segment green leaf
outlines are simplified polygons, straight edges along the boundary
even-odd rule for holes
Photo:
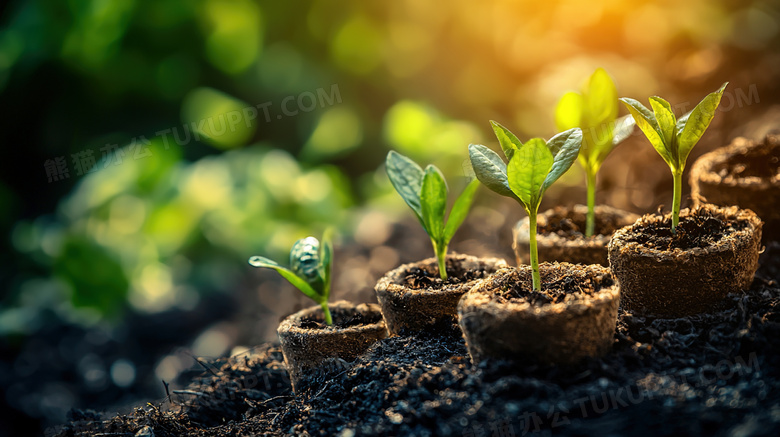
[[[444,230],[443,243],[447,245],[459,228],[467,216],[480,183],[478,180],[472,180],[456,200],[451,210]]]
[[[526,142],[523,147],[516,152],[507,167],[509,186],[528,210],[536,210],[540,201],[543,184],[553,165],[555,159],[542,138],[535,138]]]
[[[591,76],[588,84],[588,88],[585,100],[586,104],[586,118],[588,121],[588,128],[596,128],[605,129],[610,127],[601,125],[609,123],[610,125],[618,115],[618,97],[616,87],[613,80],[603,68],[598,68]]]
[[[555,112],[555,120],[557,128],[561,131],[581,126],[582,122],[584,104],[582,95],[575,92],[568,92],[562,96],[557,105]]]
[[[504,153],[508,160],[512,157],[514,152],[521,147],[523,144],[512,132],[497,122],[491,120],[490,122],[495,134],[497,137]]]
[[[316,292],[303,278],[298,277],[295,273],[290,270],[267,258],[260,256],[254,256],[249,259],[249,264],[255,267],[262,268],[270,268],[275,270],[283,277],[307,296],[316,302],[320,304],[325,301],[325,297]]]
[[[410,159],[394,151],[390,151],[387,156],[386,161],[386,170],[389,178],[395,189],[403,199],[415,213],[421,222],[423,221],[420,199],[420,193],[422,186],[423,172],[422,168]]]
[[[620,118],[615,121],[615,127],[613,133],[613,141],[612,139],[613,148],[631,136],[632,133],[636,124],[633,117],[629,114],[624,116]]]
[[[440,241],[443,234],[444,224],[444,216],[446,211],[447,191],[447,187],[444,178],[438,169],[433,164],[426,167],[422,185],[421,198],[423,221],[426,229],[430,237],[436,241]]]
[[[483,145],[471,144],[469,147],[469,157],[477,179],[491,190],[501,195],[519,200],[510,188],[507,178],[507,167],[499,155]]]
[[[315,237],[308,237],[296,241],[290,252],[290,270],[298,276],[303,279],[316,291],[321,294],[323,290],[324,280],[320,273],[320,243]]]
[[[551,138],[546,146],[553,157],[553,162],[551,167],[548,171],[542,185],[542,192],[546,190],[568,170],[576,159],[579,153],[582,142],[582,131],[578,128],[574,128],[560,133]]]
[[[631,98],[619,98],[625,104],[636,123],[665,162],[671,166],[673,165],[674,161],[664,141],[664,137],[656,121],[653,113],[636,100]]]
[[[333,250],[331,240],[332,229],[327,229],[323,235],[320,247],[320,257],[321,261],[320,266],[320,275],[323,279],[323,294],[324,300],[328,299],[330,293],[332,261],[333,257]]]
[[[683,129],[678,138],[679,152],[680,165],[684,166],[686,160],[690,152],[700,139],[710,124],[714,116],[728,82],[726,82],[716,91],[707,96],[692,110],[688,116]]]
[[[665,100],[656,96],[654,96],[649,98],[659,130],[663,136],[665,144],[668,146],[673,144],[675,132],[675,126],[676,120],[671,105]]]

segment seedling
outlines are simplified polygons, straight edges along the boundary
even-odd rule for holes
[[[447,280],[446,264],[445,260],[448,246],[450,241],[467,216],[479,183],[476,179],[471,181],[457,199],[453,205],[445,224],[445,218],[448,190],[445,180],[438,168],[433,165],[428,165],[424,170],[412,160],[394,151],[389,151],[386,160],[386,169],[389,179],[396,190],[413,211],[427,233],[430,237],[438,264],[441,280]]]
[[[675,232],[679,219],[682,185],[682,176],[689,153],[703,135],[714,116],[728,82],[726,82],[716,91],[706,96],[694,109],[677,120],[669,103],[665,100],[658,96],[650,97],[652,112],[638,101],[630,98],[621,98],[638,125],[655,149],[669,166],[673,175],[674,187],[671,230]]]
[[[290,252],[290,269],[286,268],[267,258],[260,256],[254,256],[249,259],[249,264],[255,267],[264,268],[270,268],[275,270],[303,293],[322,307],[326,325],[332,325],[332,318],[327,303],[330,291],[332,255],[332,247],[326,231],[322,243],[312,236],[297,241],[293,246]]]
[[[578,128],[569,129],[554,136],[547,142],[541,138],[530,139],[524,144],[507,129],[495,121],[491,121],[495,133],[506,157],[509,161],[508,166],[497,153],[482,145],[470,144],[469,149],[470,160],[478,180],[498,194],[515,199],[522,205],[529,217],[530,231],[530,255],[534,290],[541,291],[536,237],[537,227],[537,213],[544,192],[570,168],[579,153],[582,142],[582,131]]]
[[[592,74],[580,93],[570,92],[563,95],[556,108],[555,119],[557,127],[560,131],[577,127],[583,130],[582,146],[578,159],[586,174],[587,196],[586,237],[591,237],[595,230],[595,197],[597,174],[603,162],[615,147],[632,134],[635,123],[630,114],[616,120],[618,112],[618,99],[616,87],[612,79],[604,69],[600,68]]]

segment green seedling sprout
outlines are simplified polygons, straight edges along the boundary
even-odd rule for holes
[[[635,124],[630,114],[616,120],[619,107],[616,87],[612,79],[604,69],[599,68],[592,74],[580,93],[570,92],[563,95],[556,108],[555,119],[558,130],[562,131],[577,127],[583,129],[583,139],[578,161],[586,172],[587,196],[586,237],[592,237],[595,231],[595,197],[597,174],[605,159],[615,147],[631,135]]]
[[[671,231],[675,232],[679,219],[682,185],[682,176],[689,153],[701,138],[708,127],[714,116],[728,82],[726,82],[716,91],[706,96],[694,109],[677,120],[669,102],[657,96],[650,97],[652,112],[638,101],[630,98],[619,98],[628,109],[638,125],[655,149],[669,166],[673,174],[674,186]]]
[[[389,178],[395,189],[413,211],[427,233],[430,237],[438,263],[440,278],[447,281],[446,262],[446,253],[450,241],[467,216],[479,184],[477,180],[471,181],[457,199],[453,205],[445,224],[445,218],[448,190],[445,180],[438,168],[433,165],[428,165],[424,170],[412,160],[394,151],[389,151],[386,160],[386,170]]]
[[[530,139],[524,144],[507,129],[495,121],[490,121],[504,153],[509,162],[506,164],[499,155],[485,146],[473,144],[469,146],[470,160],[478,180],[498,194],[515,199],[521,204],[529,217],[530,231],[530,254],[532,270],[533,286],[534,291],[541,291],[536,235],[537,229],[537,213],[544,192],[570,168],[579,153],[582,142],[582,131],[578,128],[569,129],[554,136],[547,142],[541,138]]]
[[[325,323],[332,326],[332,317],[327,303],[330,292],[332,256],[332,246],[327,231],[321,243],[315,238],[311,236],[297,241],[293,246],[290,252],[290,268],[286,268],[267,258],[260,256],[254,256],[249,259],[249,264],[255,267],[273,269],[303,293],[320,305],[324,313]]]

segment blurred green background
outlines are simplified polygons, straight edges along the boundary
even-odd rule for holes
[[[559,96],[578,86],[597,67],[605,67],[616,80],[620,94],[643,100],[656,93],[689,108],[725,81],[731,81],[719,115],[689,161],[739,135],[758,137],[776,126],[779,115],[780,7],[776,1],[533,1],[369,2],[218,0],[35,0],[6,3],[0,31],[0,117],[5,152],[0,162],[1,256],[0,335],[2,400],[0,420],[11,432],[59,423],[69,408],[99,408],[161,395],[159,379],[179,376],[187,356],[174,347],[189,346],[194,354],[227,354],[233,346],[272,339],[278,317],[307,303],[274,276],[250,271],[245,259],[257,253],[282,261],[294,240],[334,226],[341,231],[340,297],[372,300],[371,281],[398,262],[428,257],[427,242],[414,251],[391,239],[393,225],[410,220],[408,212],[385,178],[382,163],[388,150],[396,149],[423,164],[436,163],[459,190],[469,173],[466,148],[469,143],[496,144],[486,121],[495,118],[523,138],[554,135],[553,110]],[[671,201],[672,182],[668,170],[643,137],[637,134],[614,152],[602,168],[597,202],[645,213]],[[508,230],[519,215],[517,206],[484,192],[469,226]],[[584,177],[577,165],[545,199],[545,204],[585,202]],[[480,240],[478,231],[466,231],[472,238],[454,250],[508,254],[507,239]],[[424,238],[422,231],[410,226],[413,238]]]

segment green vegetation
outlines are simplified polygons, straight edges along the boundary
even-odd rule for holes
[[[478,180],[498,194],[515,199],[522,205],[529,217],[530,225],[530,255],[533,274],[533,289],[541,292],[536,237],[537,213],[544,192],[570,168],[579,153],[582,142],[582,131],[578,128],[570,129],[554,136],[547,142],[540,138],[533,138],[524,144],[513,134],[499,123],[490,121],[506,157],[509,161],[507,166],[500,156],[485,146],[473,144],[469,146],[470,160]]]
[[[476,179],[471,181],[456,200],[445,223],[445,218],[448,190],[445,180],[438,168],[433,165],[428,165],[424,170],[412,160],[394,151],[389,151],[386,160],[386,169],[389,179],[396,190],[413,211],[430,238],[437,258],[440,276],[442,280],[448,279],[445,260],[448,246],[452,238],[467,216],[479,183]]]
[[[672,231],[674,232],[679,221],[682,184],[682,176],[689,153],[703,135],[714,116],[728,82],[726,82],[716,91],[706,96],[693,110],[677,120],[669,103],[660,97],[655,96],[650,98],[652,112],[638,101],[630,98],[624,98],[620,99],[630,111],[639,126],[655,149],[669,166],[672,172],[674,180]]]
[[[286,268],[267,258],[260,256],[253,256],[248,260],[251,265],[261,268],[270,268],[275,270],[303,293],[321,306],[324,314],[326,324],[332,325],[332,318],[327,303],[330,294],[332,255],[332,246],[328,237],[324,235],[322,243],[312,236],[297,241],[293,246],[290,252],[290,269]]]
[[[629,115],[616,120],[618,112],[618,99],[616,87],[612,79],[604,69],[599,68],[592,74],[580,93],[570,92],[563,95],[556,108],[555,119],[557,128],[561,131],[577,127],[583,129],[583,139],[578,161],[586,172],[587,188],[587,201],[588,211],[586,221],[586,237],[593,236],[595,227],[595,195],[597,174],[604,161],[614,148],[631,134],[635,124],[633,118]]]

